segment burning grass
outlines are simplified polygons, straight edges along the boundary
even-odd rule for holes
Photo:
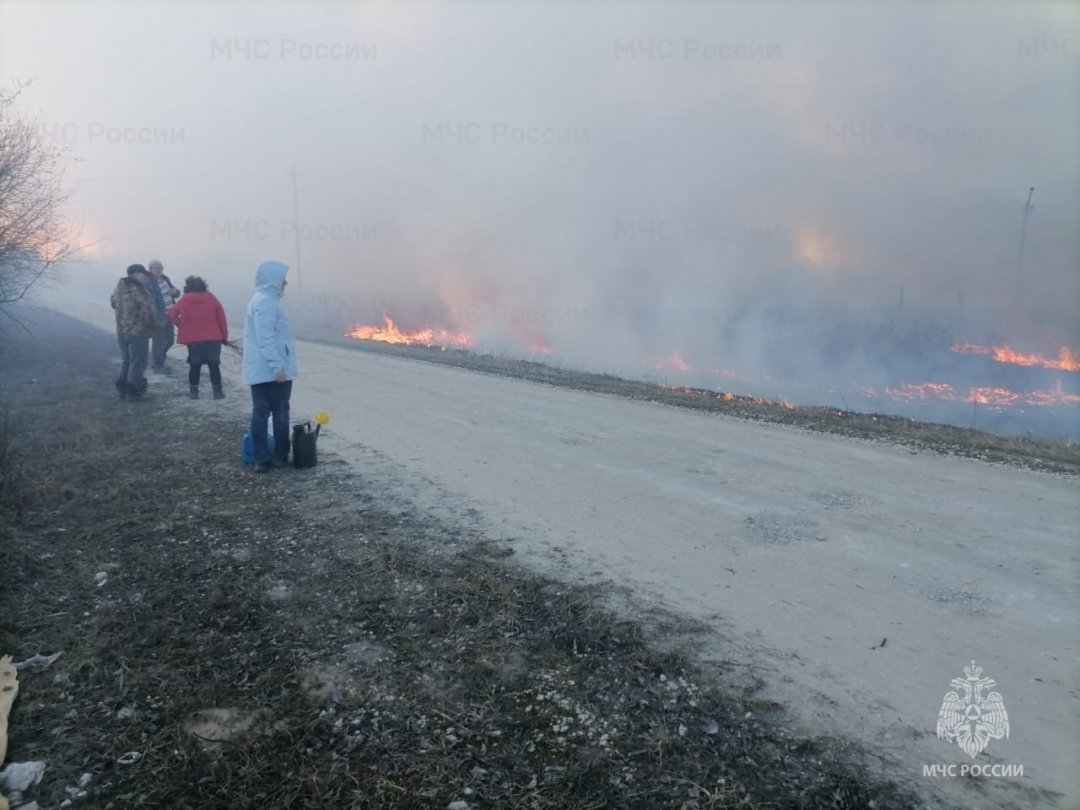
[[[184,402],[182,379],[173,379],[174,397],[122,406],[111,394],[111,339],[56,318],[47,343],[17,347],[20,368],[0,357],[0,370],[16,424],[35,418],[26,468],[31,494],[23,519],[0,535],[4,568],[0,648],[20,658],[63,650],[64,655],[44,671],[26,671],[12,718],[11,759],[47,761],[47,776],[30,797],[55,807],[90,773],[84,806],[198,808],[527,808],[910,807],[916,803],[904,791],[861,774],[858,751],[842,741],[793,738],[752,691],[724,689],[720,675],[694,664],[690,649],[705,628],[661,613],[636,622],[606,609],[604,589],[567,586],[514,567],[512,547],[375,499],[368,482],[329,456],[314,470],[249,476],[235,460],[239,427],[204,404]]]
[[[1074,475],[1080,474],[1080,445],[1071,441],[1059,441],[1023,436],[1005,436],[986,431],[925,422],[903,417],[825,407],[810,407],[684,386],[670,386],[626,379],[611,375],[559,368],[541,363],[455,349],[391,345],[380,342],[348,340],[343,345],[538,382],[712,412],[766,423],[785,424],[816,431],[856,438],[897,443],[913,449],[944,453]]]

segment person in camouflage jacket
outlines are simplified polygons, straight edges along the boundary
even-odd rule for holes
[[[111,303],[115,313],[117,336],[121,354],[121,368],[115,385],[122,400],[137,400],[145,395],[147,384],[145,376],[149,350],[149,341],[156,325],[154,305],[147,289],[149,274],[143,265],[135,264],[128,267],[126,276],[120,279],[111,297]]]

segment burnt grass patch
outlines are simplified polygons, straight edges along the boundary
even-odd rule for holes
[[[180,407],[186,386],[180,376],[156,388],[150,402],[120,403],[113,392],[114,338],[63,317],[32,310],[32,336],[9,329],[0,345],[0,377],[9,414],[5,460],[20,464],[18,512],[5,505],[0,522],[0,651],[20,659],[63,652],[49,667],[23,670],[10,728],[9,761],[44,760],[49,770],[26,795],[46,807],[140,808],[906,808],[920,805],[904,788],[868,776],[859,749],[846,740],[801,738],[783,729],[778,709],[694,662],[693,647],[705,626],[655,612],[637,622],[605,607],[605,587],[570,586],[517,568],[510,546],[378,501],[362,476],[329,454],[316,469],[253,475],[237,459],[242,423],[209,408]]]

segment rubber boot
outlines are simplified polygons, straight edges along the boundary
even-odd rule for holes
[[[189,385],[189,397],[192,399],[199,399],[199,386],[195,385]]]
[[[223,391],[222,386],[213,386],[213,400],[221,400],[225,398],[225,395]]]

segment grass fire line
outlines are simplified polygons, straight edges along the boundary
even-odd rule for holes
[[[940,380],[920,383],[904,382],[878,387],[853,383],[845,390],[835,388],[825,393],[855,396],[864,399],[889,400],[897,404],[928,403],[932,402],[970,404],[974,421],[979,405],[997,412],[1012,408],[1051,408],[1080,406],[1080,394],[1067,391],[1060,379],[1049,387],[1017,391],[1001,385],[971,385],[958,389],[954,383]],[[384,314],[381,325],[356,324],[345,333],[348,338],[398,345],[440,348],[478,348],[475,338],[469,333],[433,327],[410,330],[401,329],[389,315]],[[1025,353],[1008,346],[989,346],[959,341],[948,347],[953,354],[986,356],[1000,364],[1072,373],[1080,372],[1078,353],[1066,347],[1060,348],[1056,359],[1036,353]],[[730,369],[706,369],[688,363],[681,351],[675,351],[652,365],[658,371],[669,369],[685,374],[713,374],[728,380],[740,380],[749,388],[780,385],[793,390],[802,390],[808,399],[820,398],[823,392],[795,381],[780,383],[769,377],[756,378]],[[549,343],[534,339],[522,348],[534,354],[551,354]],[[795,408],[787,397],[778,401],[785,408]],[[732,392],[718,391],[719,396],[729,399],[736,395]],[[769,403],[775,401],[765,397],[753,397],[758,403]]]

